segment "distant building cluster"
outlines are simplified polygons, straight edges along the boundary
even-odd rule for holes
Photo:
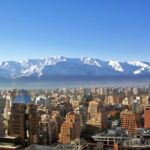
[[[111,148],[115,150],[126,149],[131,149],[135,148],[140,149],[150,149],[150,86],[145,87],[115,87],[103,88],[99,87],[87,88],[62,89],[40,90],[26,90],[22,89],[2,90],[0,92],[0,150],[57,150],[61,149],[67,150],[106,149]]]

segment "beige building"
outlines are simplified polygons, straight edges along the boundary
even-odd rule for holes
[[[105,105],[114,105],[114,97],[111,95],[107,96],[106,96],[104,101]]]
[[[104,110],[103,110],[101,102],[97,100],[93,100],[89,102],[88,112],[89,116],[89,118],[87,124],[99,127],[100,128],[106,128],[107,126],[107,112]]]
[[[149,96],[145,95],[144,94],[141,98],[141,102],[143,106],[145,106],[149,104]]]
[[[73,140],[80,137],[80,117],[79,115],[74,113],[75,112],[70,112],[66,115],[66,119],[61,126],[61,130],[59,136],[59,142],[63,144],[70,144],[72,140]]]

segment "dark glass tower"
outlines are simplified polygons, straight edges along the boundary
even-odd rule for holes
[[[38,120],[36,112],[37,109],[36,106],[31,103],[31,101],[30,96],[29,96],[27,91],[23,90],[19,90],[17,95],[14,99],[13,103],[12,104],[10,116],[9,123],[9,134],[12,136],[20,137],[24,146],[32,144],[37,142],[37,134]]]

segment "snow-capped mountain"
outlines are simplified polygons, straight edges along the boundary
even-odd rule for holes
[[[18,79],[33,79],[40,80],[47,79],[45,80],[54,79],[71,79],[69,78],[76,79],[97,79],[103,77],[107,78],[108,77],[145,77],[145,76],[150,78],[150,64],[149,62],[139,61],[123,62],[113,61],[115,60],[107,61],[103,61],[99,59],[89,58],[90,57],[76,58],[67,58],[62,56],[59,56],[55,57],[47,57],[39,59],[31,59],[20,62],[12,61],[7,61],[1,62],[0,67],[0,78],[5,79],[15,80]]]

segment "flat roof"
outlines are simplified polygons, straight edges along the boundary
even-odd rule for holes
[[[50,146],[46,145],[42,145],[32,144],[34,145],[30,145],[27,149],[32,150],[52,150],[54,149]]]
[[[17,146],[13,145],[15,146],[11,145],[6,144],[6,146],[4,143],[4,146],[1,142],[0,144],[0,148],[4,148],[15,149],[23,147],[20,145],[15,145]],[[1,146],[1,144],[2,144],[2,145]]]
[[[0,138],[3,139],[1,138],[6,139],[15,139],[19,137],[7,136],[1,136]]]
[[[56,150],[64,150],[62,149],[67,150],[77,150],[82,147],[81,146],[81,145],[67,144],[62,144],[64,145],[60,144],[58,145],[53,149]]]
[[[131,148],[150,148],[150,145],[124,145],[125,148],[128,148],[126,147]]]

